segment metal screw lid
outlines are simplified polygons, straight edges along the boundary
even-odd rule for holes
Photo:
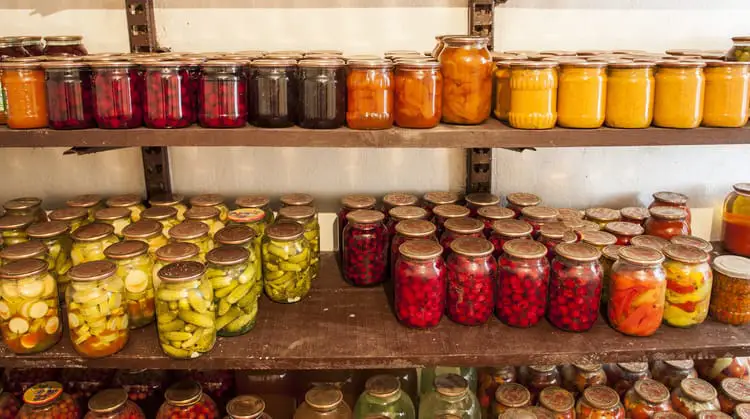
[[[547,373],[556,370],[556,366],[554,365],[542,364],[538,364],[534,365],[529,365],[528,368],[533,371],[541,373]]]
[[[644,207],[625,207],[620,210],[622,217],[633,220],[642,221],[646,220],[650,215],[650,213],[648,209]]]
[[[368,379],[365,384],[365,391],[372,396],[378,398],[391,398],[400,392],[400,381],[395,376],[383,374],[374,376]]]
[[[33,208],[41,205],[42,201],[40,198],[32,197],[20,197],[8,201],[3,204],[3,207],[7,210],[25,210]]]
[[[585,243],[600,247],[614,244],[617,242],[617,238],[613,234],[603,231],[580,231],[581,241]]]
[[[535,419],[555,419],[554,413],[547,408],[542,407],[538,406],[530,406],[525,409],[529,410],[535,415]]]
[[[541,221],[552,221],[556,220],[559,214],[557,209],[552,208],[548,207],[534,206],[526,207],[521,209],[521,214],[525,217],[532,220]]]
[[[494,395],[497,402],[507,407],[521,407],[530,403],[531,395],[528,389],[521,385],[516,383],[504,383],[499,385]]]
[[[220,211],[216,207],[212,206],[194,206],[187,210],[184,214],[185,219],[190,220],[201,220],[218,219],[220,215]]]
[[[210,229],[208,225],[202,222],[194,220],[187,220],[169,229],[168,233],[171,238],[179,240],[185,240],[194,239],[208,235]]]
[[[445,204],[443,205],[439,205],[433,208],[433,212],[436,216],[448,219],[449,218],[453,218],[466,217],[470,215],[470,210],[466,207],[454,204]]]
[[[483,231],[484,227],[484,223],[476,219],[472,218],[464,217],[459,218],[452,218],[445,221],[444,226],[445,230],[453,232],[460,234],[475,234]]]
[[[383,203],[391,207],[406,206],[415,206],[419,203],[419,198],[413,194],[407,193],[398,193],[392,193],[386,194],[383,198]]]
[[[668,360],[664,361],[665,364],[674,368],[681,370],[689,370],[693,368],[694,368],[694,361],[690,359],[685,359],[687,360]]]
[[[82,208],[62,208],[51,211],[48,216],[50,220],[57,221],[71,221],[80,219],[84,219],[88,217],[88,213],[86,209]]]
[[[5,215],[0,217],[0,230],[24,229],[31,225],[34,221],[34,217],[27,215]]]
[[[543,257],[547,254],[547,248],[542,244],[533,240],[523,239],[516,239],[505,242],[502,248],[504,252],[513,257],[525,259],[537,259]]]
[[[399,234],[408,237],[426,237],[436,233],[436,226],[431,222],[424,220],[414,219],[416,220],[404,220],[397,223],[394,230]]]
[[[152,220],[157,221],[169,219],[177,217],[178,212],[176,208],[169,206],[157,206],[146,209],[141,212],[141,219],[146,220]]]
[[[652,248],[661,251],[662,249],[670,244],[667,240],[657,236],[647,235],[634,236],[630,241],[630,244],[636,246],[643,246]]]
[[[106,260],[100,260],[98,261],[86,262],[71,268],[68,272],[70,279],[74,281],[93,281],[107,279],[116,273],[116,266],[113,262]]]
[[[725,378],[721,381],[720,386],[723,391],[736,402],[746,403],[750,403],[750,382],[744,380],[739,378],[729,377],[730,378]]]
[[[166,261],[171,263],[185,260],[197,257],[201,249],[196,245],[192,243],[177,242],[175,243],[170,243],[157,249],[155,253],[156,260]]]
[[[634,385],[634,391],[643,399],[650,403],[657,404],[664,402],[670,398],[670,391],[665,385],[658,381],[649,378],[645,378],[637,381]]]
[[[582,219],[585,215],[584,211],[576,209],[570,208],[558,208],[558,220],[569,219]]]
[[[66,201],[66,205],[70,207],[74,207],[87,208],[93,207],[101,203],[102,199],[101,195],[93,194],[87,194],[83,195],[76,196]]]
[[[106,200],[105,204],[109,207],[128,207],[137,205],[142,203],[142,197],[137,194],[125,194],[121,195],[115,196]]]
[[[585,215],[588,219],[601,222],[608,221],[615,221],[619,220],[621,216],[620,211],[614,209],[598,207],[593,208],[589,208],[585,210]]]
[[[588,244],[582,243],[562,243],[556,246],[555,250],[558,256],[571,260],[585,262],[597,260],[601,256],[601,252],[596,248]]]
[[[161,268],[157,274],[162,281],[175,283],[196,280],[202,277],[205,272],[205,265],[199,262],[191,261],[182,261],[171,263]]]
[[[478,216],[491,220],[495,220],[512,219],[515,215],[514,211],[508,208],[496,206],[485,206],[478,209],[477,212]]]
[[[114,234],[114,228],[112,225],[100,223],[94,223],[82,226],[75,230],[71,235],[73,240],[87,242],[100,240]]]
[[[691,246],[670,244],[663,249],[663,253],[669,258],[681,262],[691,264],[695,264],[707,262],[709,259],[709,254],[701,249]]]
[[[230,211],[228,215],[228,220],[238,223],[252,223],[257,222],[265,218],[265,213],[262,209],[258,208],[241,208],[234,210]]]
[[[434,385],[437,393],[447,397],[456,397],[465,395],[469,391],[468,382],[464,377],[456,374],[443,374],[437,376],[434,380]]]
[[[39,259],[23,259],[21,260],[14,261],[4,264],[0,269],[0,278],[7,279],[19,279],[42,274],[48,270],[48,263]]]
[[[435,192],[428,192],[423,196],[423,200],[433,205],[434,206],[448,204],[454,204],[459,201],[460,197],[459,193],[447,191],[437,191]]]
[[[134,258],[135,257],[146,254],[149,248],[148,244],[139,240],[127,240],[110,245],[104,251],[105,256],[110,259],[119,260]]]
[[[489,193],[482,192],[473,193],[467,194],[465,198],[466,202],[472,204],[476,206],[481,206],[498,205],[500,202],[500,197],[496,195]]]
[[[687,204],[688,196],[680,193],[664,191],[653,193],[652,196],[656,201],[666,203],[677,205],[683,205]]]
[[[62,384],[52,381],[48,381],[36,384],[26,390],[23,395],[23,399],[24,403],[35,406],[45,405],[51,403],[63,394]]]
[[[518,192],[508,194],[506,198],[508,202],[514,205],[519,207],[536,206],[541,203],[541,198],[535,194]]]
[[[0,250],[0,259],[10,261],[33,258],[38,258],[46,256],[48,249],[44,243],[38,240],[31,240],[28,241],[10,245]]]
[[[674,244],[691,246],[698,248],[707,252],[713,251],[713,247],[710,242],[698,237],[690,235],[679,235],[671,238],[670,243]]]
[[[589,220],[580,220],[575,227],[571,227],[577,232],[592,231],[599,231],[601,230],[601,226],[597,223]]]
[[[88,402],[88,407],[90,411],[97,413],[107,413],[117,410],[126,404],[128,400],[128,394],[122,387],[117,389],[105,389],[95,394]]]
[[[564,223],[560,222],[552,222],[550,223],[546,223],[540,227],[540,235],[547,238],[554,239],[561,239],[565,233],[572,230]]]
[[[628,372],[635,373],[640,373],[647,372],[649,368],[648,363],[644,362],[622,362],[617,364],[620,368]]]
[[[280,197],[280,202],[287,206],[312,206],[314,201],[313,195],[302,193],[291,193],[289,194],[285,194]]]
[[[638,265],[647,266],[658,265],[662,263],[665,259],[662,253],[655,249],[643,246],[627,246],[620,249],[618,253],[619,258],[628,262]]]
[[[577,369],[584,372],[595,372],[602,369],[602,365],[600,364],[578,363],[573,364],[573,366]]]
[[[255,194],[253,195],[247,195],[239,197],[234,201],[236,205],[241,208],[262,208],[268,206],[270,203],[270,198],[265,195]]]
[[[543,389],[539,394],[539,405],[556,413],[563,413],[571,411],[574,407],[575,399],[571,393],[564,389],[557,386],[551,386]]]
[[[245,225],[238,224],[234,224],[225,227],[218,231],[214,236],[214,242],[224,245],[242,245],[247,243],[254,239],[257,235],[253,229]]]
[[[736,415],[737,415],[738,419],[750,419],[750,403],[743,403],[736,405],[734,410]]]
[[[733,185],[733,189],[738,193],[744,195],[750,195],[750,183],[738,183]]]
[[[206,258],[207,262],[223,266],[230,266],[246,262],[249,258],[249,254],[247,250],[241,247],[235,246],[222,246],[211,250],[207,253]]]
[[[33,239],[44,239],[59,236],[68,233],[70,228],[66,223],[59,221],[48,221],[33,224],[26,229],[26,232],[29,237]]]
[[[683,379],[680,383],[680,389],[689,397],[697,401],[706,402],[713,400],[717,397],[716,389],[709,383],[701,379],[692,377]]]
[[[153,206],[171,206],[179,204],[183,202],[185,198],[184,195],[178,194],[161,194],[163,195],[158,195],[149,199],[149,204]]]
[[[131,212],[130,210],[124,207],[112,207],[108,208],[104,208],[97,210],[94,214],[95,220],[100,221],[111,221],[121,219],[130,218]]]
[[[316,410],[332,410],[334,409],[343,402],[343,395],[340,389],[330,386],[319,386],[311,389],[305,394],[305,402],[312,408]]]
[[[437,258],[442,255],[443,249],[441,245],[433,240],[421,239],[414,239],[401,244],[398,249],[400,254],[408,258],[418,260],[429,260]]]
[[[686,219],[688,214],[686,210],[682,208],[676,207],[668,207],[664,206],[662,207],[655,207],[650,210],[651,217],[659,219],[670,220],[679,220]]]
[[[493,232],[506,237],[522,237],[530,235],[534,228],[528,223],[522,220],[510,219],[508,220],[499,220],[492,223]]]
[[[590,405],[595,408],[604,410],[614,408],[619,402],[619,396],[617,392],[611,388],[599,385],[595,385],[587,388],[584,390],[583,395],[584,400]]]
[[[345,196],[341,199],[341,203],[345,208],[352,209],[370,209],[374,207],[376,203],[375,197],[368,195],[361,195],[355,194]]]
[[[261,415],[265,408],[265,404],[264,400],[257,396],[253,395],[243,395],[232,398],[227,404],[226,409],[229,416],[234,419],[252,419]]]
[[[299,223],[286,222],[288,223],[277,223],[268,227],[265,232],[268,237],[275,240],[288,241],[298,239],[303,235],[304,229]]]
[[[399,206],[391,208],[388,212],[389,217],[394,220],[403,220],[418,219],[422,220],[426,219],[428,215],[427,211],[423,208],[415,206],[410,205],[408,206]]]
[[[219,205],[224,203],[224,197],[219,194],[203,194],[190,198],[189,203],[192,206],[203,207],[207,207]]]
[[[284,207],[279,210],[279,218],[295,220],[300,221],[309,219],[315,216],[316,212],[315,208],[311,206],[303,205]]]
[[[364,209],[362,210],[356,210],[351,212],[347,214],[346,218],[350,223],[363,224],[369,224],[378,223],[383,221],[385,217],[383,213],[379,211],[373,210],[368,210]]]
[[[157,221],[149,219],[142,219],[123,228],[122,234],[125,238],[130,240],[143,239],[148,239],[162,234],[162,225]],[[172,207],[164,207],[168,209]]]
[[[451,242],[450,246],[451,250],[457,254],[472,257],[483,257],[491,255],[494,250],[494,246],[490,242],[483,238],[469,237],[460,237]]]
[[[194,404],[200,400],[203,395],[201,385],[194,381],[181,381],[171,386],[166,390],[164,395],[167,402],[170,404],[177,406],[188,406]],[[164,267],[160,272],[160,277],[162,271],[168,267]],[[196,262],[187,262],[190,263],[198,263]]]
[[[604,229],[605,231],[616,235],[629,236],[635,236],[640,235],[644,233],[644,228],[640,225],[628,222],[616,221],[614,222],[610,222],[606,224]]]

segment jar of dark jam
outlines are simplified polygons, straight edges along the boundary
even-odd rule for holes
[[[46,44],[44,48],[44,55],[50,56],[71,55],[83,56],[89,54],[83,44],[83,36],[49,36],[44,38]]]
[[[44,49],[41,36],[23,36],[18,38],[21,45],[31,56],[40,56],[44,55]]]
[[[55,129],[79,129],[92,128],[96,125],[93,112],[94,107],[90,66],[80,61],[59,61],[44,63],[48,107],[49,127]]]
[[[260,127],[271,128],[277,128],[293,126],[297,120],[297,102],[298,96],[297,91],[298,85],[296,72],[297,64],[295,60],[265,59],[252,61],[248,80],[249,94],[248,120],[252,124]]]
[[[198,120],[200,125],[205,128],[235,128],[244,126],[247,122],[247,79],[242,62],[226,60],[206,61],[201,67],[201,74],[198,87]]]
[[[344,60],[334,59],[306,59],[299,62],[298,99],[298,123],[300,127],[312,129],[331,129],[343,126],[346,122],[346,68]]]

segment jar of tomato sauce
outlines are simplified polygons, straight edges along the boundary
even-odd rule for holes
[[[668,388],[658,381],[647,378],[635,382],[634,387],[627,391],[623,399],[627,417],[633,419],[651,419],[656,412],[671,411],[670,392]]]
[[[646,234],[663,238],[668,240],[675,236],[682,235],[689,235],[691,232],[687,211],[681,208],[669,207],[656,207],[650,210],[651,216],[646,222],[644,226]]]
[[[445,47],[438,58],[444,80],[443,85],[442,118],[443,122],[456,124],[475,125],[483,122],[490,116],[492,97],[492,80],[493,62],[488,48],[489,38],[477,36],[454,36],[444,38]]]
[[[653,121],[655,126],[670,128],[695,128],[699,126],[703,117],[705,82],[703,71],[705,64],[701,61],[689,61],[662,61],[658,63],[658,70],[655,76],[656,84],[655,88],[654,115]]]
[[[657,207],[676,207],[684,209],[687,213],[687,220],[689,224],[691,220],[691,214],[690,209],[687,204],[689,199],[688,196],[680,193],[664,191],[653,193],[652,197],[655,200],[649,205],[648,210]]]
[[[605,118],[605,112],[607,77],[606,70],[607,64],[603,62],[593,62],[582,60],[560,61],[558,97],[558,124],[563,127],[572,128],[600,128]]]
[[[349,72],[347,79],[348,96],[346,117],[348,126],[353,129],[386,129],[392,127],[394,118],[394,96],[393,63],[386,60],[352,60],[348,62]]]
[[[608,64],[607,93],[605,119],[606,125],[613,128],[646,128],[650,126],[653,118],[655,90],[655,81],[654,74],[655,62],[633,62],[619,60]]]
[[[716,127],[742,127],[748,122],[748,106],[750,102],[750,62],[733,62],[713,60],[707,60],[705,70],[705,95],[702,125]]]
[[[541,61],[520,61],[510,63],[511,73],[510,83],[511,91],[510,110],[508,116],[510,125],[515,128],[526,129],[549,129],[554,127],[558,118],[557,109],[558,80],[557,71],[558,63]]]
[[[731,255],[723,255],[714,259],[713,264],[714,287],[711,295],[710,312],[713,318],[721,322],[734,325],[742,325],[750,323],[750,259]]]
[[[489,240],[495,248],[493,255],[497,258],[499,258],[503,252],[503,248],[505,243],[511,240],[518,239],[525,239],[532,240],[533,227],[528,223],[522,220],[508,219],[510,220],[499,220],[492,223],[492,232],[490,235]]]
[[[645,230],[640,225],[628,222],[620,221],[613,222],[608,222],[605,226],[603,230],[615,236],[617,240],[616,244],[623,245],[628,245],[633,237],[643,234]]]
[[[431,128],[439,125],[442,115],[443,77],[440,70],[440,63],[436,61],[404,60],[397,63],[395,74],[395,113],[394,118],[396,125],[406,128]]]
[[[48,121],[48,112],[47,93],[45,83],[45,73],[42,67],[42,63],[37,57],[25,57],[21,58],[7,58],[0,65],[0,76],[2,84],[2,89],[5,95],[7,104],[7,124],[10,129],[26,129],[47,127]]]
[[[581,419],[625,419],[625,411],[623,406],[620,402],[619,396],[616,391],[608,387],[600,385],[595,385],[584,390],[583,395],[579,400],[576,406],[576,418]]]
[[[722,244],[725,249],[733,254],[750,257],[750,183],[740,183],[733,185],[733,190],[726,198],[723,205],[722,228]]]
[[[508,203],[507,207],[515,212],[516,217],[520,216],[522,208],[537,206],[541,204],[541,198],[537,195],[529,193],[518,192],[508,194],[506,198]]]

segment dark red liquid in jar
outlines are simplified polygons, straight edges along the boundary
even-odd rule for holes
[[[242,71],[240,63],[223,67],[203,67],[198,87],[199,112],[198,117],[200,125],[207,128],[233,128],[245,126],[247,122],[246,74]]]
[[[331,129],[343,126],[346,122],[346,102],[347,98],[346,83],[346,69],[342,67],[333,68],[323,67],[305,67],[301,64],[299,74],[299,98],[298,109],[299,127],[315,129]]]
[[[495,280],[497,272],[497,263],[492,256],[474,257],[453,253],[446,262],[448,287],[447,298],[447,314],[450,319],[457,323],[470,326],[484,324],[491,316],[494,308]]]
[[[172,65],[168,67],[147,67],[144,73],[145,85],[143,108],[145,125],[150,128],[179,128],[189,126],[195,118],[195,110],[194,97],[191,93],[190,76],[187,66]]]
[[[549,303],[548,320],[555,326],[563,330],[580,332],[588,330],[592,327],[597,318],[602,288],[602,270],[598,261],[588,262],[575,262],[558,256],[552,261],[549,285]]]
[[[260,127],[273,128],[289,127],[294,125],[297,120],[298,83],[296,65],[276,67],[251,67],[250,77],[248,81],[249,89],[249,98],[248,121],[252,124]]]
[[[343,265],[344,277],[354,285],[365,286],[378,284],[383,282],[387,279],[388,271],[388,232],[382,222],[370,224],[349,223],[343,231]]]
[[[446,304],[446,267],[441,257],[431,260],[413,260],[400,255],[397,260],[395,268],[395,304],[397,317],[402,324],[416,328],[430,328],[438,325],[445,310]]]
[[[95,127],[95,123],[93,111],[94,107],[91,80],[91,70],[84,67],[72,67],[70,68],[51,68],[46,70],[46,82],[49,118],[49,126],[54,129],[82,129]]]
[[[535,325],[544,317],[547,304],[547,295],[550,271],[550,264],[545,257],[534,259],[522,259],[503,254],[498,261],[498,279],[496,305],[496,315],[505,324],[516,327],[529,327]]]
[[[94,115],[98,128],[114,129],[131,128],[141,126],[143,118],[142,106],[141,102],[143,81],[135,67],[103,67],[94,69],[93,76]]]

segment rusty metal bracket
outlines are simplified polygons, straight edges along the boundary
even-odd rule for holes
[[[172,192],[171,175],[169,160],[168,147],[141,147],[144,172],[144,177],[147,195],[149,197]]]
[[[490,40],[488,47],[492,52],[494,44],[494,8],[497,0],[470,0],[468,17],[469,21],[469,34],[486,37]]]
[[[157,50],[158,46],[156,38],[156,28],[154,16],[154,0],[125,0],[129,40],[131,52],[153,52]]]
[[[466,168],[467,172],[466,185],[466,193],[477,192],[491,192],[492,184],[492,148],[474,148],[472,149],[467,149],[467,159]]]

